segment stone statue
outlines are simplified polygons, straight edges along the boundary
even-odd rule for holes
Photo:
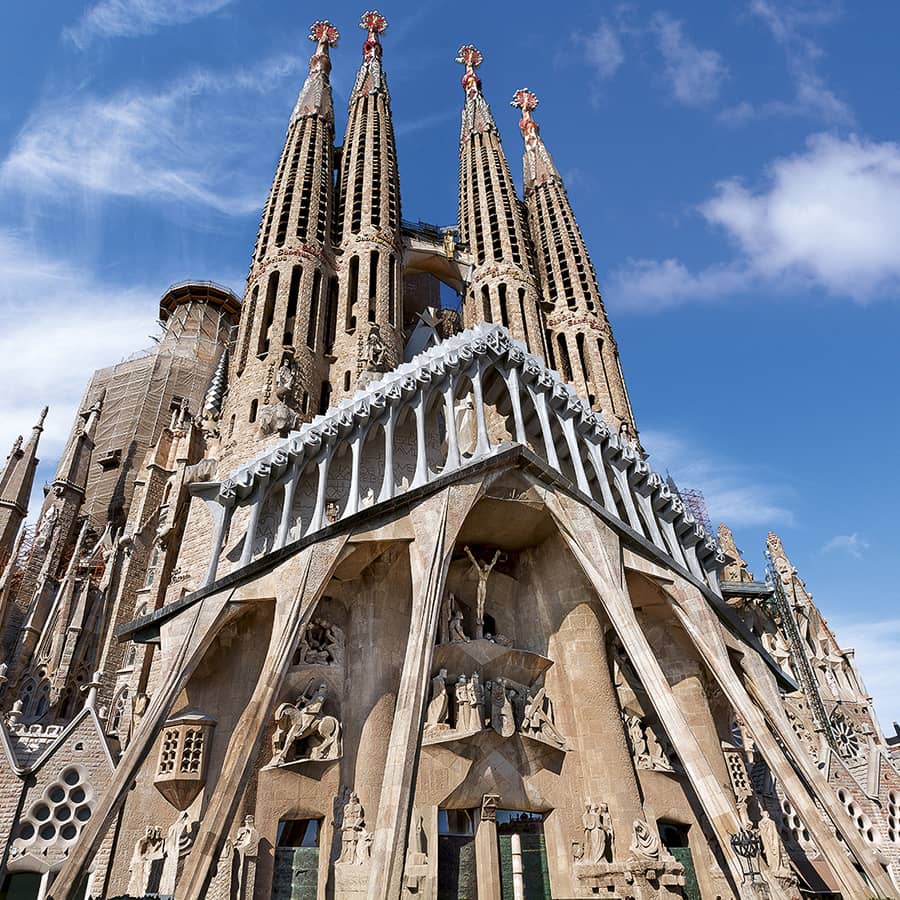
[[[656,860],[660,859],[660,844],[658,836],[651,830],[647,823],[641,820],[635,820],[633,824],[634,832],[630,848],[631,852],[636,856],[643,859]]]
[[[250,866],[255,866],[260,839],[259,831],[255,828],[255,819],[253,815],[249,814],[244,817],[244,823],[237,832],[234,843],[234,849],[237,855],[237,900],[246,900],[251,894],[253,880],[251,876]]]
[[[135,897],[142,897],[149,892],[156,893],[158,886],[152,883],[155,868],[159,868],[158,862],[164,859],[165,853],[165,846],[160,827],[146,826],[144,833],[135,845],[129,869],[130,877],[128,888],[128,895]]]
[[[470,710],[469,715],[469,730],[474,731],[476,730],[481,731],[484,727],[484,717],[483,713],[485,698],[485,691],[483,686],[480,682],[478,671],[471,676],[468,689]]]
[[[601,829],[605,836],[605,844],[602,855],[611,862],[615,860],[614,832],[611,817],[607,803],[600,803],[598,810],[600,817],[600,821]]]
[[[451,643],[468,643],[470,639],[466,635],[463,629],[463,615],[459,607],[453,594],[450,594],[450,611],[449,638]]]
[[[476,597],[476,639],[483,639],[484,613],[488,579],[493,569],[501,557],[501,550],[496,550],[491,562],[482,564],[478,562],[467,545],[463,549],[476,571],[478,582]]]
[[[367,338],[365,355],[367,370],[377,372],[384,371],[386,352],[386,347],[380,335],[380,330],[378,326],[373,324],[370,330]]]
[[[292,394],[296,379],[295,367],[290,357],[285,356],[275,376],[275,394],[280,400],[284,400]]]
[[[39,549],[44,549],[48,547],[55,527],[60,515],[59,507],[55,505],[51,505],[42,518],[38,530],[38,534],[34,545]]]
[[[783,846],[781,841],[777,824],[770,816],[768,811],[763,807],[758,827],[764,856],[769,868],[776,877],[781,878],[788,877],[791,873],[785,865]]]
[[[164,842],[164,860],[159,889],[161,895],[174,896],[182,861],[190,851],[195,839],[199,823],[193,819],[188,811],[184,810],[178,816],[167,832]]]
[[[498,678],[492,683],[491,696],[491,725],[494,730],[503,737],[508,738],[516,732],[516,724],[513,706],[504,678]]]
[[[317,619],[310,622],[299,642],[297,651],[294,657],[294,664],[325,665],[335,665],[342,660],[344,641],[343,631],[336,625],[325,619]]]
[[[340,723],[334,716],[326,715],[323,710],[327,695],[327,686],[324,682],[313,688],[312,682],[294,704],[282,703],[274,715],[278,726],[272,739],[273,757],[268,766],[279,766],[290,762],[325,761],[339,758],[341,754]],[[296,752],[295,745],[304,742],[301,748],[301,752]]]
[[[542,740],[561,749],[568,749],[568,743],[556,728],[553,721],[552,705],[543,686],[533,695],[530,690],[526,694],[526,700],[522,723],[520,730],[524,735]]]
[[[353,864],[363,864],[369,860],[372,837],[365,828],[364,813],[357,794],[352,790],[344,807],[341,833],[342,841],[342,848],[338,863]]]
[[[433,726],[446,725],[448,721],[449,700],[446,688],[447,670],[442,668],[432,680],[432,697],[427,709],[426,718],[426,726]]]
[[[597,805],[587,801],[585,805],[585,812],[582,817],[582,822],[584,834],[584,840],[579,860],[587,863],[594,864],[601,862],[605,842],[602,835],[600,817]]]
[[[469,687],[466,675],[461,674],[454,688],[454,693],[456,720],[456,730],[462,732],[466,732],[470,730],[470,712]]]
[[[651,769],[661,771],[674,771],[666,746],[668,743],[667,739],[662,740],[658,739],[655,732],[651,726],[647,725],[645,728],[645,735]]]
[[[641,769],[650,769],[650,755],[643,724],[640,717],[631,713],[623,712],[623,717],[627,731],[634,761],[636,766]]]

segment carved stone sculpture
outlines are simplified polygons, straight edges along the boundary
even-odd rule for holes
[[[348,801],[344,806],[341,832],[342,840],[342,847],[340,856],[336,862],[344,864],[364,865],[370,860],[373,835],[366,829],[363,808],[355,791],[351,791]]]
[[[415,815],[411,832],[404,870],[404,883],[407,890],[412,893],[417,893],[425,884],[428,873],[428,860],[424,830],[424,823],[421,815]]]
[[[463,627],[463,615],[456,601],[455,597],[451,592],[449,608],[450,612],[449,629],[449,641],[453,643],[457,642],[468,643],[470,639],[465,633]]]
[[[584,841],[580,860],[586,863],[595,864],[606,861],[610,861],[614,858],[612,826],[607,804],[599,804],[588,802],[585,805],[585,812],[582,817],[582,821],[584,832]]]
[[[273,434],[284,434],[297,428],[299,421],[299,415],[282,400],[276,404],[264,407],[258,415],[260,437],[266,437]]]
[[[487,591],[487,584],[489,576],[502,555],[500,549],[496,550],[490,563],[479,563],[467,545],[464,550],[477,574],[478,583],[476,597],[476,622],[475,636],[477,640],[483,638],[484,614]]]
[[[426,726],[434,727],[441,726],[447,726],[448,722],[449,702],[446,686],[447,670],[442,668],[432,680],[432,697],[426,713]]]
[[[38,534],[34,544],[37,549],[44,549],[48,547],[55,527],[60,515],[58,506],[52,505],[47,510],[40,522],[38,529]]]
[[[637,858],[648,860],[658,860],[660,856],[660,843],[658,837],[645,821],[635,820],[633,824],[634,831],[630,849]]]
[[[763,808],[758,826],[764,857],[773,874],[778,878],[791,877],[791,872],[785,864],[784,852],[777,824],[770,816],[768,810]]]
[[[544,688],[540,688],[534,695],[529,691],[526,695],[526,701],[522,723],[520,730],[522,734],[538,739],[562,749],[568,749],[568,744],[564,736],[556,729],[553,719],[552,705]]]
[[[336,665],[341,663],[343,659],[344,639],[343,630],[338,626],[325,619],[315,619],[309,623],[299,642],[293,661],[294,665],[302,664],[313,665]]]
[[[164,860],[159,889],[160,894],[172,896],[175,892],[178,877],[180,873],[181,865],[193,845],[199,824],[188,811],[184,810],[178,816],[167,832],[164,843]]]
[[[280,766],[292,762],[325,761],[337,759],[341,754],[341,730],[339,721],[333,716],[325,714],[323,710],[327,695],[327,685],[321,682],[317,687],[310,685],[294,704],[282,703],[276,711],[275,718],[278,726],[273,737],[273,757],[268,766]]]
[[[255,817],[249,814],[244,817],[244,821],[237,833],[234,843],[234,850],[237,856],[237,876],[236,880],[237,892],[237,900],[247,900],[252,894],[256,863],[260,838],[259,832],[255,827]]]
[[[503,678],[497,678],[491,685],[491,727],[501,736],[507,738],[513,735],[516,730],[516,724],[512,702],[509,691]]]
[[[146,826],[144,833],[135,844],[129,868],[130,876],[128,888],[128,895],[135,897],[141,897],[150,892],[155,893],[158,889],[159,873],[153,871],[160,868],[159,864],[165,857],[165,848],[161,830],[158,826]]]
[[[384,371],[386,360],[386,348],[377,325],[372,325],[367,338],[365,356],[367,369],[371,372],[379,372]]]

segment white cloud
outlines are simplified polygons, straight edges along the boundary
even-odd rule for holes
[[[714,301],[757,286],[776,296],[787,287],[816,287],[830,294],[863,302],[882,296],[896,297],[900,289],[900,180],[900,144],[872,141],[853,136],[843,139],[826,133],[810,137],[803,152],[772,162],[760,187],[752,189],[736,178],[718,184],[715,194],[698,209],[708,223],[723,230],[739,252],[732,260],[692,271],[679,259],[631,260],[610,276],[607,295],[611,303],[625,309],[652,311],[695,301]]]
[[[64,30],[64,35],[79,47],[85,49],[96,38],[134,37],[153,33],[162,27],[183,24],[219,11],[234,0],[101,0],[87,9],[77,24]]]
[[[855,531],[852,535],[837,535],[830,539],[822,548],[821,552],[825,553],[842,552],[858,559],[862,557],[865,551],[869,549],[870,545],[867,541],[860,537]]]
[[[734,527],[792,525],[794,521],[793,513],[784,505],[788,489],[775,483],[770,472],[754,469],[728,459],[716,458],[706,450],[679,434],[650,428],[641,430],[641,442],[649,453],[651,463],[658,472],[668,471],[681,489],[699,488],[704,494],[714,528],[723,521]]]
[[[265,192],[266,176],[259,155],[258,130],[246,128],[246,120],[261,123],[259,95],[272,90],[273,83],[296,74],[301,62],[293,55],[268,59],[254,69],[220,73],[200,70],[158,91],[127,89],[106,97],[76,94],[54,98],[39,107],[22,128],[0,170],[0,186],[51,200],[88,192],[100,195],[171,201],[205,206],[226,214],[246,214],[259,208]]]
[[[658,13],[653,18],[651,25],[663,60],[665,72],[675,99],[688,106],[703,106],[716,99],[728,71],[719,53],[714,50],[700,48],[685,35],[682,23],[663,13]]]
[[[895,293],[900,286],[900,256],[896,253],[900,237],[900,144],[878,143],[855,137],[844,139],[824,134],[811,137],[802,153],[774,161],[763,189],[754,192],[735,179],[719,184],[716,195],[700,208],[708,221],[725,229],[738,246],[751,269],[769,280],[793,277],[811,281],[830,292],[863,300],[879,292]]]
[[[693,302],[714,302],[744,288],[752,279],[752,273],[733,265],[712,266],[693,273],[680,260],[669,258],[664,260],[642,259],[628,259],[624,266],[613,272],[608,279],[604,292],[608,305],[618,310],[653,312]]]
[[[597,28],[591,34],[575,36],[576,43],[582,47],[585,59],[601,80],[606,80],[614,76],[625,61],[625,55],[621,39],[615,27],[605,20],[601,20]]]
[[[728,124],[739,125],[759,118],[771,116],[811,116],[835,124],[851,124],[855,116],[849,106],[830,89],[818,70],[819,62],[824,54],[820,46],[807,35],[809,28],[832,24],[841,14],[840,4],[835,2],[812,2],[794,3],[783,0],[777,4],[769,0],[751,0],[749,11],[765,25],[776,42],[783,48],[795,95],[789,100],[775,100],[755,105],[745,101],[724,111],[719,118]]]
[[[900,656],[900,619],[892,619],[874,622],[860,622],[833,615],[828,620],[840,645],[847,649],[851,648],[856,651],[855,658],[867,690],[873,698],[875,708],[883,728],[889,736],[893,734],[892,721],[900,721],[900,694],[897,690],[897,660]]]
[[[0,393],[0,440],[9,441],[17,434],[28,433],[44,403],[51,406],[39,454],[46,461],[57,458],[67,437],[76,405],[93,370],[100,367],[117,363],[124,355],[151,345],[159,293],[149,289],[105,282],[87,269],[67,261],[53,259],[20,238],[0,231],[0,381],[7,389]]]

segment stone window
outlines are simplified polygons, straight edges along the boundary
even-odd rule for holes
[[[900,794],[896,791],[890,791],[888,799],[888,836],[890,841],[894,843],[900,843]]]
[[[871,821],[855,801],[851,794],[843,788],[839,788],[837,792],[838,798],[843,805],[847,814],[853,821],[857,829],[868,843],[875,844],[880,842],[880,835]]]
[[[27,853],[45,857],[49,854],[65,854],[76,841],[85,823],[91,818],[95,801],[94,794],[86,773],[79,766],[66,766],[30,806],[20,820],[10,848],[10,858],[14,860]]]
[[[154,785],[172,805],[179,809],[186,809],[203,788],[209,755],[208,750],[215,721],[194,709],[188,709],[169,720],[163,728],[157,770]]]

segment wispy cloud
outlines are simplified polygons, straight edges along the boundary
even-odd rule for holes
[[[685,33],[683,23],[664,13],[657,13],[653,18],[651,24],[663,62],[665,76],[674,98],[684,105],[697,107],[706,105],[717,99],[722,84],[728,74],[727,68],[718,52],[712,49],[700,48]]]
[[[821,549],[821,553],[834,553],[836,552],[845,553],[857,559],[862,558],[865,552],[870,548],[870,544],[856,532],[849,535],[836,535],[826,542]]]
[[[714,525],[723,521],[733,527],[792,525],[795,517],[786,504],[790,493],[789,488],[779,484],[772,473],[761,468],[757,469],[712,454],[685,436],[671,431],[644,428],[641,433],[642,443],[651,455],[651,462],[658,471],[668,470],[681,489],[698,488],[703,491]]]
[[[41,458],[48,461],[58,455],[68,433],[74,411],[93,369],[118,362],[123,355],[150,345],[159,293],[143,287],[105,281],[85,267],[52,256],[18,236],[0,230],[0,382],[8,388],[0,393],[0,435],[9,436],[29,430],[41,405],[50,404],[51,410],[41,442]]]
[[[594,31],[587,34],[576,34],[574,38],[575,44],[581,48],[584,59],[601,81],[613,77],[623,64],[625,60],[625,53],[618,28],[607,20],[603,19]]]
[[[266,116],[258,98],[288,76],[296,76],[302,61],[293,56],[278,56],[264,61],[254,68],[219,72],[198,70],[157,91],[130,87],[108,96],[76,93],[51,99],[34,112],[16,138],[7,159],[0,166],[0,186],[47,199],[63,199],[71,192],[166,201],[202,205],[226,214],[242,215],[258,208],[265,193],[265,167],[260,165],[258,131],[245,128],[248,120],[258,123]]]
[[[153,33],[163,27],[187,23],[219,11],[230,4],[234,0],[100,0],[86,10],[77,24],[63,30],[64,37],[83,49],[90,45],[95,39],[139,36]]]
[[[829,618],[829,624],[842,647],[855,649],[855,658],[867,690],[872,695],[876,711],[887,734],[892,736],[891,722],[900,720],[900,694],[897,690],[897,660],[900,656],[900,618],[871,622],[855,621],[845,617],[832,614]]]
[[[896,297],[900,292],[900,259],[896,251],[900,237],[900,144],[822,134],[810,137],[803,152],[773,161],[759,187],[752,189],[739,179],[728,179],[717,186],[714,195],[698,208],[707,223],[725,232],[738,251],[733,260],[692,271],[677,259],[631,260],[611,276],[608,293],[610,301],[621,308],[652,311],[692,301],[715,301],[762,284],[775,296],[786,287],[815,286],[832,295],[864,302],[880,296]]]
[[[794,93],[790,99],[778,99],[759,104],[752,104],[745,101],[724,111],[720,117],[724,123],[738,125],[767,116],[810,116],[834,124],[847,125],[854,123],[854,115],[849,105],[831,89],[819,71],[819,64],[824,54],[822,47],[809,36],[810,29],[832,24],[842,15],[840,2],[819,2],[815,0],[799,3],[787,1],[775,3],[770,0],[751,0],[748,11],[761,21],[784,51]]]

